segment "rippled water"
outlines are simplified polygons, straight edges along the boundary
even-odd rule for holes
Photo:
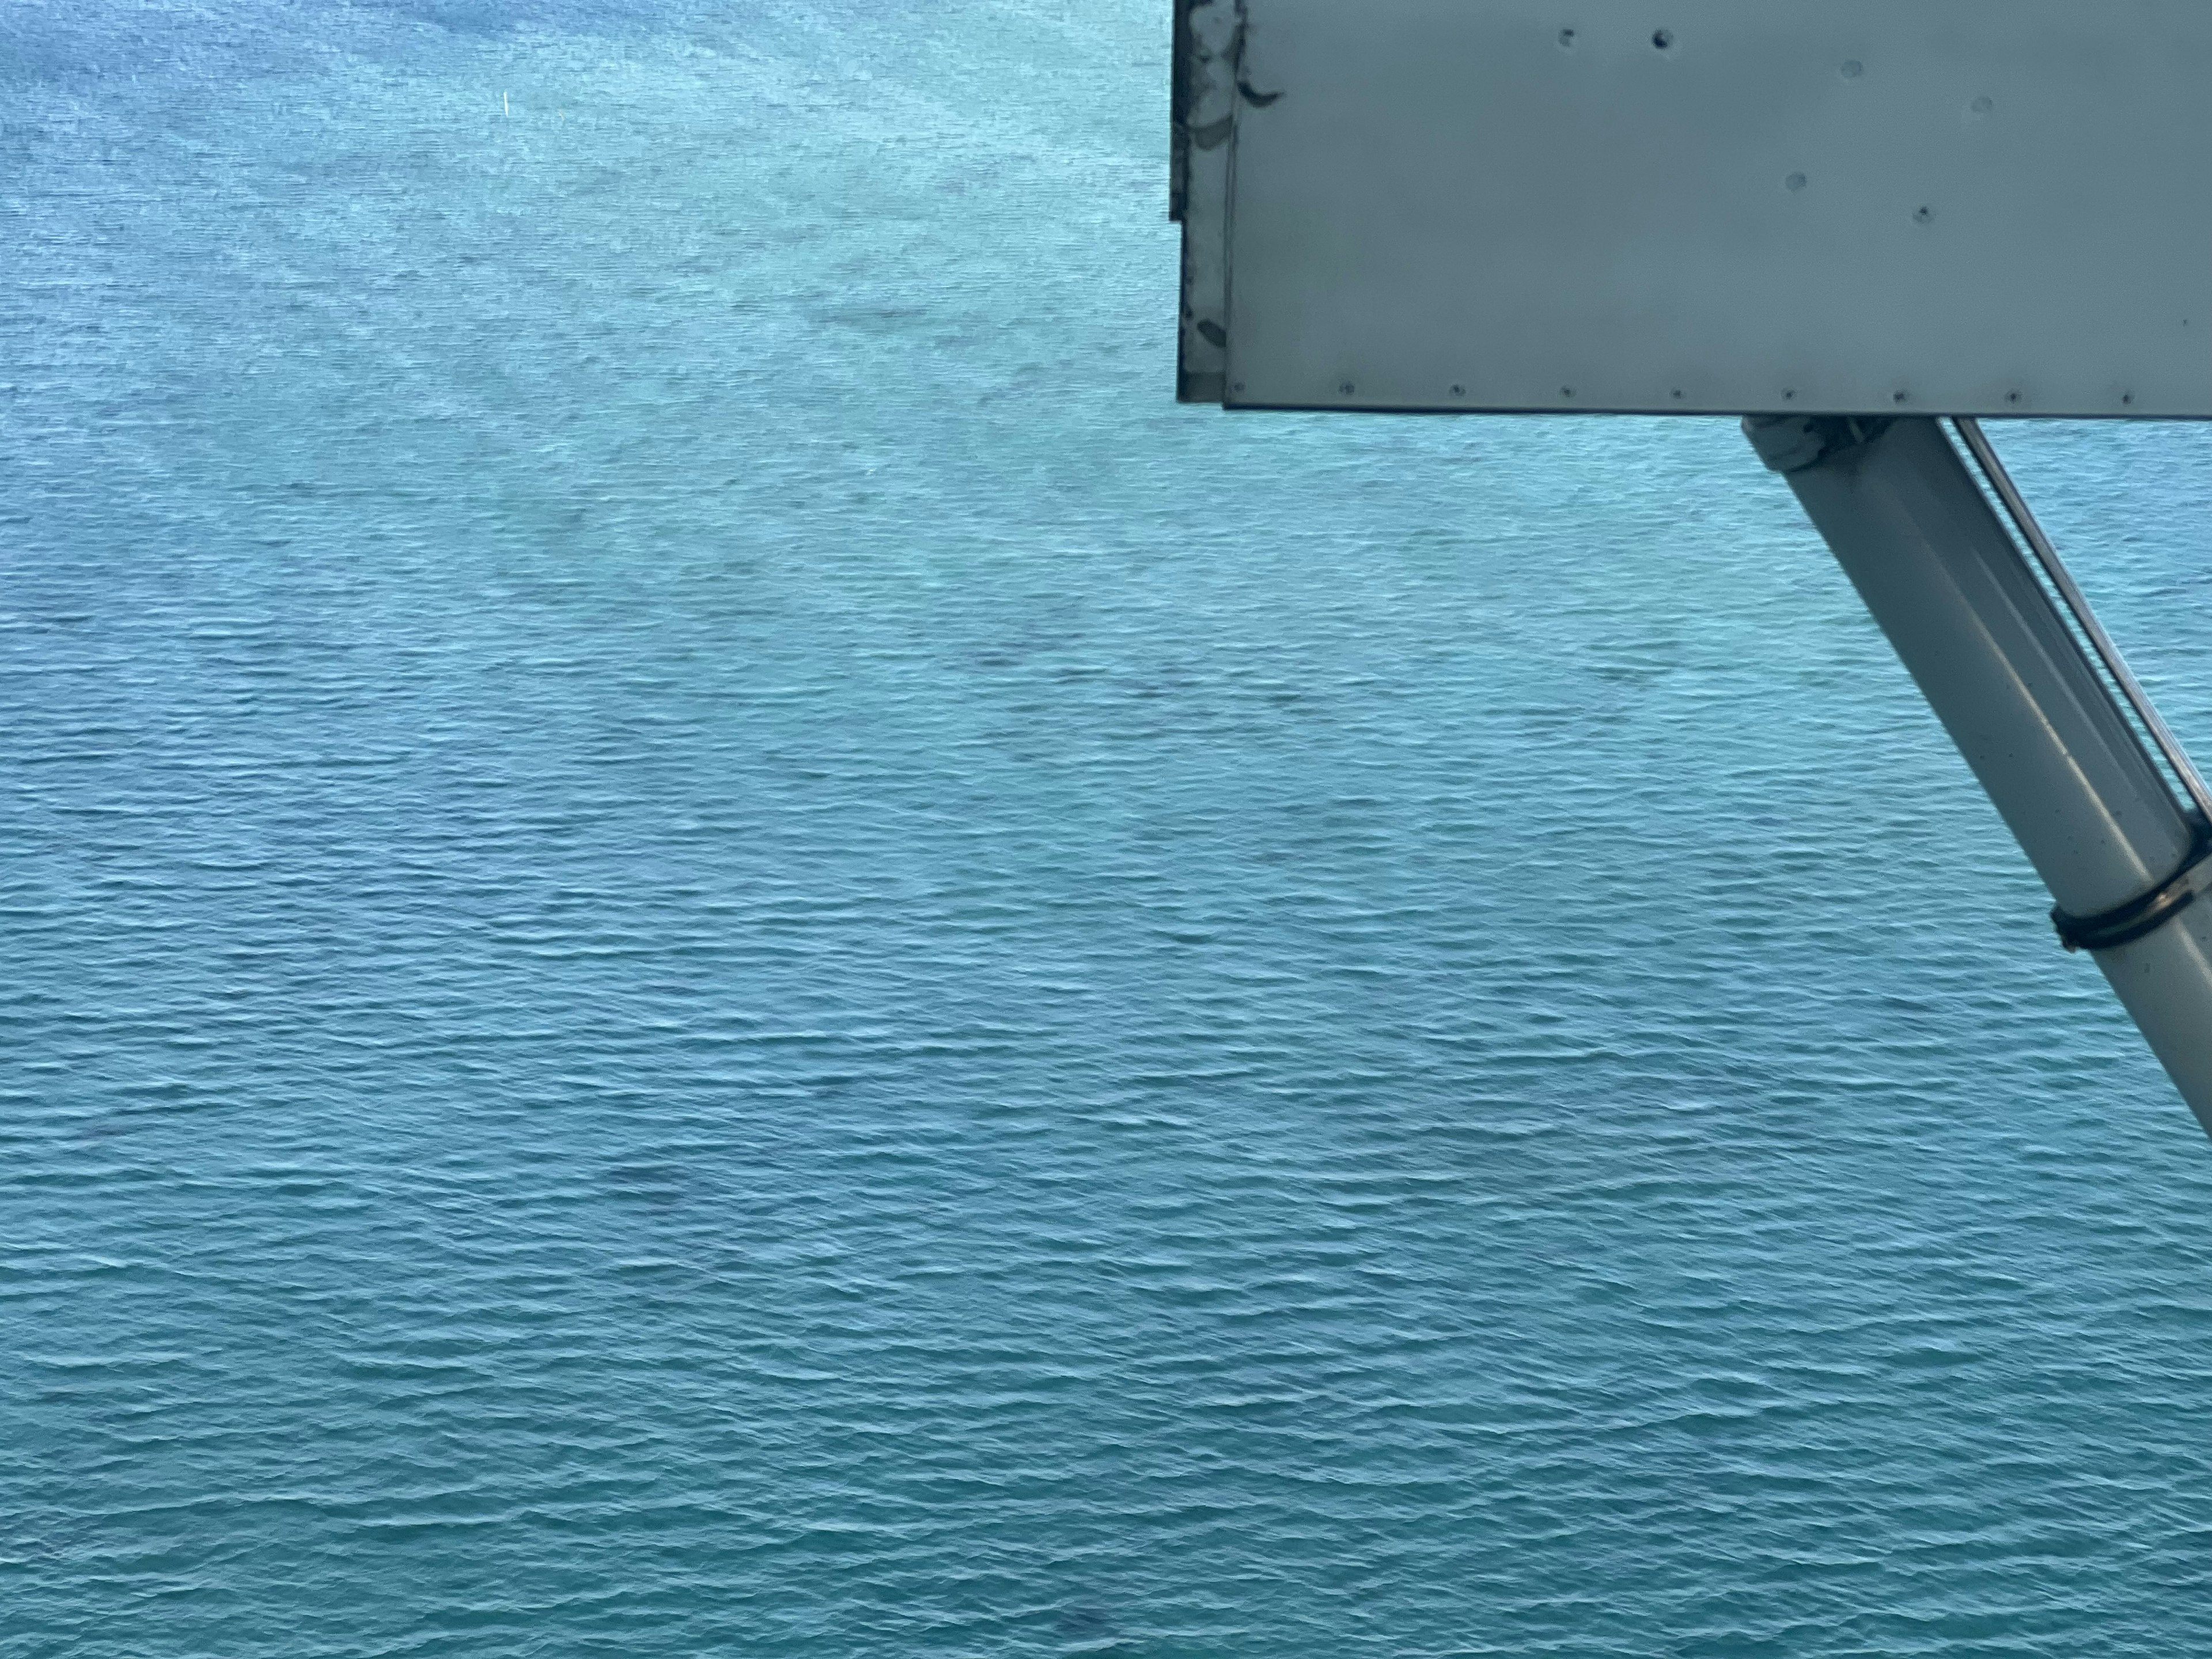
[[[1164,221],[1164,0],[617,6],[18,4],[0,13],[0,1644],[13,1656],[2185,1654],[2212,1634],[2212,1154],[2088,966],[2057,951],[2037,886],[1782,489],[1725,422],[1236,418],[1171,405],[1174,238]],[[2212,747],[2212,444],[2195,431],[2098,427],[2000,436],[2178,727]]]

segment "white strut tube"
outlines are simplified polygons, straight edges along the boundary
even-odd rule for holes
[[[2207,1133],[2212,1133],[2212,894],[2198,894],[2208,828],[2169,783],[1936,419],[1783,416],[1747,419],[1745,430],[1768,465],[1783,474],[2057,902],[2061,929],[2087,945]]]

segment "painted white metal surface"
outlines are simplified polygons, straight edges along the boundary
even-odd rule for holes
[[[2191,851],[2192,834],[2179,803],[1936,421],[1905,420],[1836,459],[1786,475],[1801,501],[2061,908],[2084,915],[2104,912],[2168,879]]]
[[[2212,1019],[2212,905],[2198,902],[2161,929],[2132,943],[2096,954],[2098,965],[2208,1134],[2212,1134],[2212,1040],[2207,1040],[2207,1021]]]
[[[1186,356],[1200,357],[1225,264],[1222,399],[1231,405],[1345,408],[2212,416],[2212,3],[2185,0],[1185,0],[1185,14],[1235,76],[1207,65],[1205,119],[1234,118],[1190,173],[1186,210]],[[1187,376],[1184,396],[1212,397],[1216,381]]]

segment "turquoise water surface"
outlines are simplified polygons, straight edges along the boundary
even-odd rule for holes
[[[1726,422],[1232,417],[1171,403],[1176,240],[1164,220],[1166,0],[733,0],[724,5],[12,0],[0,39],[0,1656],[691,1656],[2179,1655],[2212,1650],[2212,1153],[2088,964],[2057,951],[2038,886],[1788,496]],[[2212,749],[2212,439],[2191,428],[2049,427],[1997,437],[2178,729]]]

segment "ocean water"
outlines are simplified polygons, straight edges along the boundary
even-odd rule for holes
[[[1789,498],[1726,422],[1233,417],[1171,404],[1176,240],[1164,221],[1166,0],[731,0],[731,3],[10,0],[0,18],[0,1655],[1302,1656],[2188,1654],[2212,1645],[2212,1153],[2088,965],[2057,950],[2037,884]],[[2005,429],[1998,440],[2178,729],[2212,749],[2212,441],[2194,429]]]

